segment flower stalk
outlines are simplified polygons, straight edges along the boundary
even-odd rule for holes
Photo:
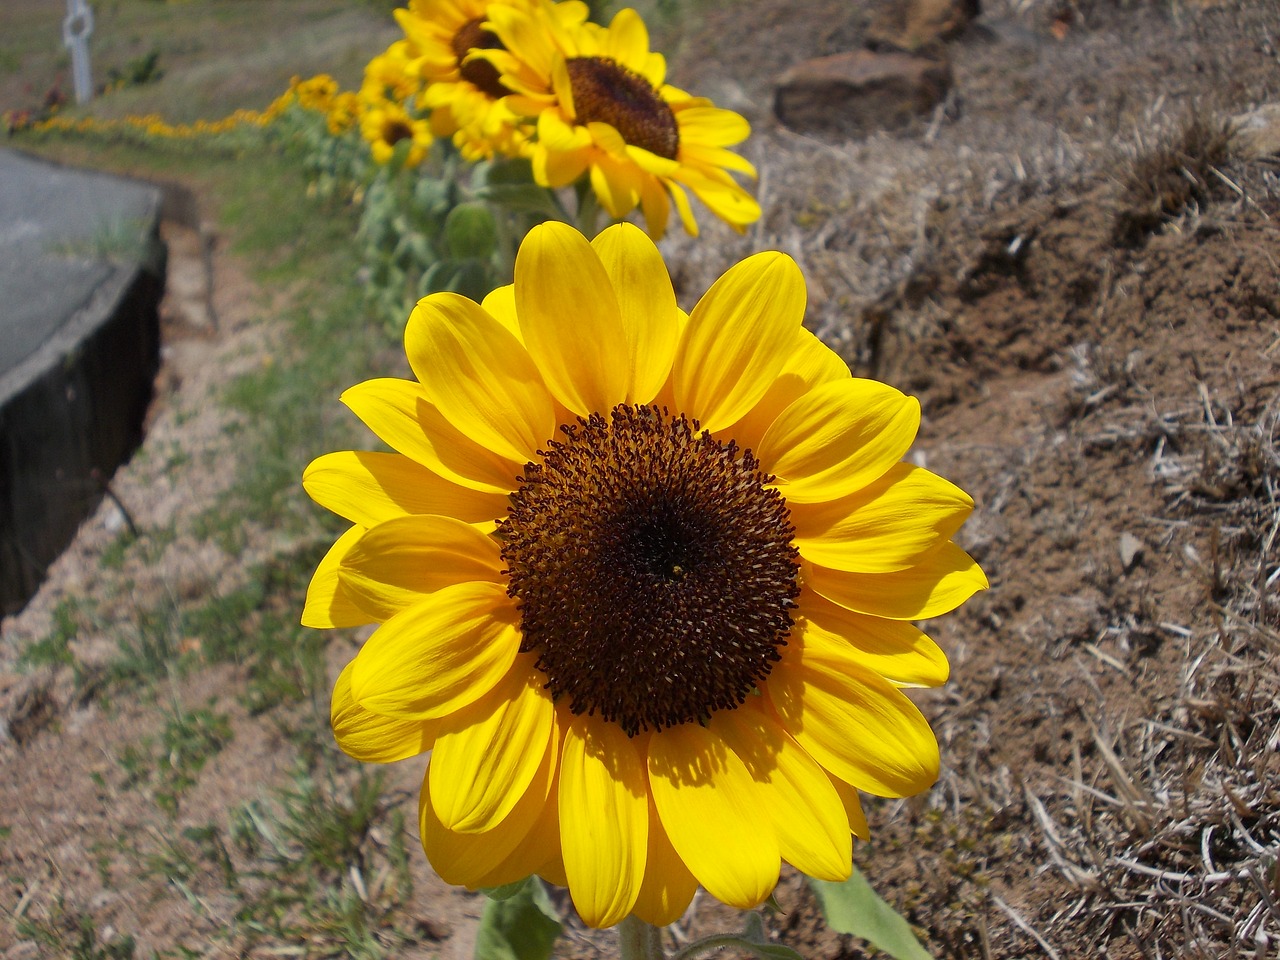
[[[621,960],[664,960],[664,953],[662,945],[662,929],[646,922],[631,913],[618,924],[618,928]]]

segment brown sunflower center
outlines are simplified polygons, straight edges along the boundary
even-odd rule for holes
[[[413,130],[409,123],[402,119],[396,118],[385,121],[382,128],[382,138],[385,143],[393,146],[403,140],[413,138]]]
[[[674,113],[646,79],[608,58],[585,57],[567,59],[566,64],[573,96],[576,118],[579,123],[602,122],[612,125],[628,144],[638,146],[667,159],[676,159],[679,145],[679,132]]]
[[[527,465],[500,531],[511,597],[517,601],[522,621],[522,651],[536,653],[553,697],[566,697],[573,714],[597,715],[631,734],[707,719],[714,710],[738,707],[769,673],[792,626],[798,556],[788,508],[752,455],[699,431],[698,424],[654,407],[619,405],[607,417],[598,414],[561,428],[565,438],[550,442],[541,463]]]
[[[512,92],[501,83],[499,70],[486,60],[477,58],[466,60],[467,55],[474,49],[505,49],[498,36],[482,27],[484,18],[473,18],[461,26],[451,38],[451,47],[458,62],[461,76],[490,97],[498,99],[506,96]]]

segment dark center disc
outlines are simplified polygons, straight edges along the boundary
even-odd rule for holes
[[[493,99],[498,99],[506,96],[512,92],[501,83],[499,70],[486,60],[477,58],[465,60],[472,49],[505,49],[497,36],[482,27],[483,18],[476,18],[468,21],[456,31],[451,40],[451,47],[457,59],[461,76]]]
[[[628,144],[638,146],[667,159],[676,159],[679,146],[679,134],[677,122],[670,108],[646,79],[608,58],[587,57],[567,59],[566,63],[572,90],[577,123],[604,122],[613,126]]]
[[[599,715],[631,735],[689,722],[704,722],[715,710],[739,707],[771,670],[792,626],[798,555],[787,505],[750,453],[719,442],[687,419],[650,406],[622,406],[562,428],[563,439],[551,442],[540,463],[529,463],[499,531],[509,580],[508,594],[518,602],[522,625],[522,651],[535,653],[554,697],[566,697],[573,714]]]

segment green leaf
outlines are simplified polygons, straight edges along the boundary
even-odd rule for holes
[[[445,223],[446,242],[452,256],[461,259],[473,258],[480,259],[488,257],[497,247],[497,226],[492,212],[482,203],[471,202],[458,205],[448,213]]]
[[[873,891],[866,879],[855,866],[848,880],[836,883],[809,878],[809,882],[819,901],[828,925],[835,931],[858,936],[898,960],[932,960],[931,956],[921,945],[912,932],[906,920]]]
[[[549,960],[555,943],[561,933],[562,925],[542,883],[534,878],[514,886],[520,887],[502,900],[490,899],[486,903],[476,935],[475,960]]]

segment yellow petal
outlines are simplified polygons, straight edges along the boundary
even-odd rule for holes
[[[429,402],[418,384],[402,380],[387,378],[361,383],[345,391],[340,398],[376,435],[394,449],[444,478],[477,491],[506,495],[516,488],[524,463],[497,455],[464,434],[452,424]]]
[[[519,646],[518,613],[499,583],[471,582],[445,587],[392,618],[377,629],[357,655],[352,676],[352,695],[363,706],[382,715],[406,719],[440,718],[472,702],[493,688],[512,666]]]
[[[521,245],[515,264],[515,289],[516,307],[525,342],[554,397],[579,416],[607,412],[626,398],[630,388],[630,367],[627,341],[622,326],[617,298],[601,260],[581,234],[565,224],[550,222],[534,227]]]
[[[316,502],[352,522],[368,527],[405,514],[436,514],[454,517],[468,523],[491,521],[506,514],[507,498],[501,494],[482,492],[446,480],[405,456],[393,453],[344,451],[324,455],[313,461],[304,471],[303,486]]]
[[[634,907],[634,914],[653,926],[662,927],[675,922],[686,912],[698,886],[698,882],[677,854],[661,823],[654,803],[649,804],[649,829],[645,876]]]
[[[444,827],[459,833],[480,833],[491,829],[507,816],[538,771],[554,728],[554,706],[545,687],[546,677],[534,668],[532,655],[525,655],[496,687],[480,699],[440,722],[441,729],[434,746],[431,767],[431,791],[437,816]]]
[[[709,730],[721,738],[746,767],[755,783],[764,809],[771,820],[782,858],[808,876],[834,881],[848,879],[852,860],[851,835],[845,809],[823,768],[764,711],[748,705],[734,710],[722,710],[713,715]]]
[[[350,682],[354,661],[344,668],[335,684],[331,701],[331,724],[335,738],[345,753],[362,762],[389,763],[415,756],[430,750],[435,740],[438,725],[437,721],[391,719],[372,713],[359,705],[351,695]]]
[[[557,743],[549,742],[535,777],[503,821],[487,832],[464,834],[446,829],[436,816],[430,790],[430,766],[424,779],[419,804],[419,823],[424,850],[433,868],[446,883],[473,888],[496,885],[495,881],[513,882],[528,874],[503,877],[494,876],[504,864],[519,860],[519,850],[530,842],[530,833],[539,822],[546,807],[555,805],[555,797],[550,791],[555,778]],[[532,842],[537,849],[540,845],[536,837]]]
[[[618,726],[585,715],[574,719],[566,731],[560,766],[559,807],[564,864],[573,902],[583,921],[594,928],[615,925],[632,911],[645,873],[649,800],[642,761],[631,741]]]
[[[677,352],[673,373],[675,396],[679,411],[699,420],[704,428],[713,432],[742,418],[765,394],[784,364],[804,314],[806,294],[803,276],[792,258],[776,252],[765,252],[740,261],[719,278],[695,306]]]
[[[634,9],[626,8],[619,11],[611,20],[607,34],[607,42],[600,53],[631,69],[636,68],[630,65],[643,63],[649,53],[649,40],[646,26]]]
[[[712,731],[688,722],[653,734],[649,740],[648,763],[650,787],[663,827],[680,858],[700,883],[716,898],[739,909],[748,909],[761,903],[777,885],[781,851],[761,792],[743,762]]]
[[[557,801],[558,786],[554,783],[538,817],[521,843],[497,866],[483,877],[476,886],[491,888],[513,883],[535,874],[558,886],[567,887],[567,879],[564,874],[560,850],[560,836]],[[561,741],[557,738],[553,743],[558,750]]]
[[[503,564],[497,542],[470,525],[449,517],[425,515],[396,517],[368,530],[346,555],[339,570],[339,579],[351,598],[378,621],[384,621],[446,586],[472,581],[504,583]]]
[[[837,778],[831,777],[831,783],[843,803],[852,835],[865,841],[870,839],[869,827],[864,814],[857,789]]]
[[[911,567],[956,532],[973,509],[972,498],[955,485],[922,468],[906,463],[898,463],[872,484],[851,495],[821,504],[789,503],[796,531],[794,542],[803,558],[816,564],[856,573],[891,573]]]
[[[857,490],[884,475],[910,449],[920,422],[919,401],[877,381],[850,378],[825,384],[805,394],[785,409],[767,430],[756,452],[765,470],[777,476],[776,487],[790,503],[830,501]]]
[[[805,623],[801,620],[793,631],[782,662],[775,667],[766,681],[769,697],[789,734],[819,763],[833,775],[869,793],[889,797],[911,796],[928,788],[937,778],[940,760],[936,739],[923,715],[903,693],[849,655],[835,653],[833,647],[823,646],[820,657],[805,644]]]
[[[536,453],[553,435],[556,425],[554,407],[532,358],[518,339],[471,300],[453,293],[439,293],[420,300],[412,313],[405,331],[405,353],[426,397],[454,427],[498,455],[521,464],[535,459]]]
[[[679,335],[679,312],[670,278],[660,253],[644,233],[631,224],[620,224],[607,228],[590,243],[599,257],[617,298],[622,326],[627,344],[630,389],[625,399],[627,403],[646,404],[652,401],[669,376]]]
[[[722,432],[721,440],[735,439],[741,448],[757,451],[764,435],[783,410],[806,393],[820,385],[851,378],[849,368],[841,358],[810,331],[802,327],[797,330],[782,370],[774,380],[765,395],[742,419]]]
[[[483,310],[504,326],[509,332],[523,343],[515,306],[514,284],[507,284],[496,288],[485,296],[481,304]]]
[[[363,610],[340,582],[338,571],[342,560],[365,532],[365,527],[357,526],[351,528],[338,539],[319,563],[309,585],[301,618],[302,625],[317,628],[352,627],[374,622],[374,618]]]
[[[852,646],[858,661],[898,685],[932,687],[945,683],[949,675],[949,664],[945,654],[932,639],[908,622],[868,616],[850,611],[822,597],[810,589],[801,594],[800,613],[808,623],[805,642],[810,645],[825,642]]]
[[[892,620],[925,620],[954,610],[975,593],[989,586],[987,578],[976,562],[952,542],[946,541],[933,551],[919,558],[916,564],[908,569],[886,574],[862,574],[840,571],[805,562],[801,566],[802,580],[816,592],[846,609]]]

